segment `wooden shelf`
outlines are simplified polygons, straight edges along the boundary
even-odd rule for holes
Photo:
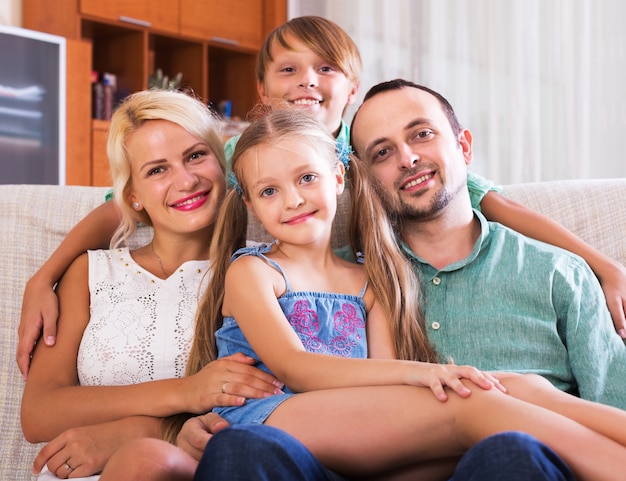
[[[256,50],[260,47],[265,37],[263,21],[265,4],[264,0],[207,0],[203,2],[196,0],[180,0],[180,13],[181,33],[208,39],[213,42]]]
[[[244,119],[257,100],[255,72],[256,53],[269,31],[287,20],[287,0],[132,0],[55,0],[23,0],[23,23],[25,28],[63,36],[68,39],[67,74],[67,183],[82,185],[111,185],[104,148],[109,122],[91,121],[91,71],[115,73],[118,90],[130,93],[148,88],[148,76],[160,68],[164,74],[173,77],[179,72],[183,73],[182,84],[208,103],[216,104],[225,99],[232,101],[232,115]]]
[[[180,5],[178,1],[162,0],[105,0],[79,0],[80,14],[109,20],[118,21],[128,24],[149,28],[159,31],[179,34],[179,13]]]

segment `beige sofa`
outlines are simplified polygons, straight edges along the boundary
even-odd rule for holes
[[[24,284],[56,247],[73,225],[103,200],[107,188],[16,185],[2,185],[0,189],[0,340],[1,347],[0,406],[2,415],[0,419],[0,480],[30,480],[32,462],[40,446],[29,445],[22,436],[19,417],[23,381],[15,363],[15,350]],[[504,194],[554,218],[600,250],[626,264],[626,179],[570,181],[512,185],[505,188]]]

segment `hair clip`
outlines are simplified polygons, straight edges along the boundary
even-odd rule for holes
[[[343,140],[337,140],[336,145],[336,154],[338,158],[344,166],[346,170],[349,170],[350,157],[349,156],[353,154],[353,150],[349,143],[342,139]]]
[[[238,182],[237,178],[233,171],[228,171],[227,176],[227,178],[229,182],[233,187],[236,192],[240,195],[244,194],[243,193],[242,189]]]

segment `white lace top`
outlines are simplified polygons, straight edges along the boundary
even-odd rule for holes
[[[89,251],[89,288],[91,297],[90,322],[86,328],[80,345],[77,362],[79,381],[81,385],[125,385],[166,378],[181,377],[184,373],[194,331],[194,321],[199,299],[206,284],[209,261],[190,261],[183,264],[166,280],[158,278],[134,262],[127,248],[122,249]]]

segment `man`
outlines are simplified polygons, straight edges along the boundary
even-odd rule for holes
[[[602,291],[595,276],[581,258],[560,249],[527,238],[501,225],[487,222],[480,212],[472,209],[467,186],[467,167],[472,159],[472,136],[468,130],[461,128],[451,106],[440,94],[402,79],[378,84],[370,90],[353,120],[352,141],[356,154],[368,165],[391,217],[398,221],[400,241],[421,280],[428,338],[442,357],[483,369],[536,373],[546,377],[559,389],[579,395],[583,398],[626,409],[626,347],[614,331]]]

